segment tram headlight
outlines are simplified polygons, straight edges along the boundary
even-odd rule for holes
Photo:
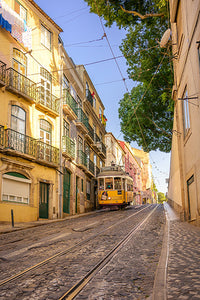
[[[111,197],[108,197],[108,200],[111,200]]]

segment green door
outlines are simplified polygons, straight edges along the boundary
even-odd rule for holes
[[[63,212],[66,213],[70,213],[70,174],[67,170],[64,175],[63,182]]]
[[[42,182],[40,182],[40,192],[39,209],[39,218],[43,218],[48,219],[48,210],[49,194],[49,189],[50,185]]]

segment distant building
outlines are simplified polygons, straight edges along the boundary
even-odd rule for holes
[[[182,218],[196,224],[200,224],[200,150],[200,133],[199,135],[200,121],[199,103],[200,95],[200,20],[199,16],[200,12],[200,0],[195,0],[191,1],[185,0],[170,0],[170,14],[172,34],[172,44],[174,68],[174,84],[172,94],[175,106],[174,115],[173,134],[171,154],[171,159],[168,194],[168,202],[180,213]]]
[[[118,141],[110,131],[108,134],[107,132],[105,136],[106,146],[106,161],[105,165],[107,166],[111,166],[113,164],[123,167],[125,170],[125,154],[126,154],[122,147],[120,145]]]

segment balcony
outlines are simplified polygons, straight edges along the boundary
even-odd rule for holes
[[[95,148],[98,152],[98,144],[100,141],[100,140],[99,136],[95,133],[94,134],[94,140],[92,145],[94,149]]]
[[[36,140],[33,138],[29,136],[23,134],[11,129],[5,129],[4,135],[5,139],[5,142],[4,146],[7,152],[11,152],[15,151],[15,154],[19,155],[20,153],[27,158],[33,160],[36,156]]]
[[[90,143],[93,143],[94,141],[94,130],[88,122],[87,128],[88,130],[88,132],[85,137],[87,138]]]
[[[36,103],[36,107],[38,108],[45,113],[53,117],[55,117],[59,116],[59,104],[60,102],[58,98],[50,93],[49,90],[46,89],[42,86],[41,86],[37,88],[37,94]]]
[[[100,172],[100,170],[96,165],[95,167],[95,177],[97,177]]]
[[[99,155],[103,156],[103,158],[106,158],[106,147],[103,142],[97,142],[97,146],[99,153]]]
[[[0,62],[0,86],[5,86],[6,71],[6,64],[1,61]]]
[[[86,115],[82,109],[83,108],[77,108],[77,113],[78,119],[76,121],[76,125],[83,134],[86,134],[88,131],[88,119]]]
[[[87,156],[82,150],[78,150],[77,153],[77,160],[78,166],[84,170],[87,170]]]
[[[87,166],[86,173],[91,176],[94,176],[95,172],[95,167],[94,162],[93,162],[89,159],[87,157]]]
[[[57,166],[59,162],[59,149],[43,142],[38,140],[36,142],[37,146],[36,159],[41,163],[45,164],[49,163],[51,165],[55,165]]]
[[[59,160],[59,149],[52,146],[36,139],[32,137],[25,135],[12,129],[6,129],[2,126],[0,126],[0,147],[8,154],[14,156],[20,156],[24,158],[32,161],[36,161],[41,164],[48,165],[53,167],[57,167]]]
[[[22,97],[29,101],[29,102],[34,103],[36,99],[36,84],[24,75],[18,72],[12,68],[8,68],[7,70],[6,68],[6,89],[15,94],[19,97]]]
[[[62,139],[62,149],[63,155],[67,157],[67,158],[71,160],[75,158],[75,142],[68,137],[67,136],[63,136]]]
[[[77,118],[77,103],[70,93],[69,93],[68,89],[64,89],[63,92],[63,110],[66,115],[67,115],[70,120],[76,120]]]

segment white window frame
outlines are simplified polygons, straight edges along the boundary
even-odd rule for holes
[[[52,32],[47,29],[42,23],[41,25],[41,44],[51,51],[51,44],[52,36]]]

